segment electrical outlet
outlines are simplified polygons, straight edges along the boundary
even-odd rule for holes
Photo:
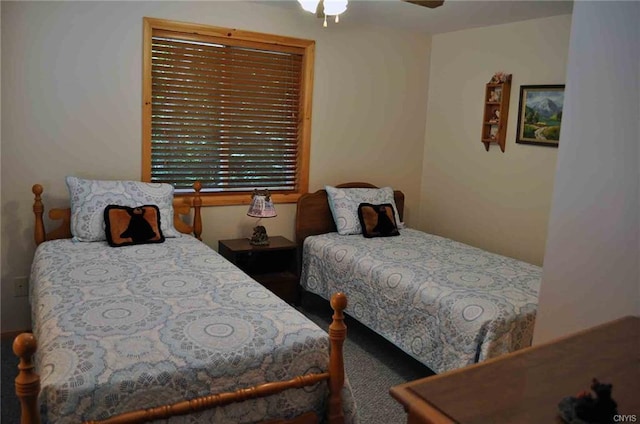
[[[24,297],[28,296],[28,277],[18,277],[14,278],[14,297]]]

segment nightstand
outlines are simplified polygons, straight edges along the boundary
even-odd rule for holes
[[[224,257],[281,298],[291,304],[298,303],[298,276],[296,272],[297,268],[297,247],[295,243],[281,236],[269,237],[269,245],[263,246],[255,246],[250,244],[248,239],[238,239],[220,240],[218,246],[218,252]]]

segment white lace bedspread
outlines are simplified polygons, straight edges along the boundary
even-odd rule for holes
[[[440,237],[408,228],[400,230],[401,236],[368,239],[360,235],[343,236],[333,233],[309,237],[305,240],[301,284],[307,290],[326,298],[335,291],[342,291],[350,298],[346,312],[402,349],[437,373],[461,367],[531,345],[542,268]]]
[[[68,423],[99,419],[118,413],[164,404],[213,393],[231,391],[269,381],[285,380],[306,372],[325,372],[328,365],[328,334],[204,244],[191,237],[183,236],[162,243],[113,248],[102,242],[75,243],[70,240],[56,240],[41,244],[36,251],[31,274],[31,297],[34,331],[39,347],[36,357],[37,370],[42,377],[41,406],[44,422]],[[289,418],[312,408],[323,416],[328,385],[320,383],[310,388],[289,390],[266,399],[252,400],[185,417],[173,418],[170,422],[248,423],[274,418]],[[343,391],[348,422],[355,422],[355,406],[348,383]]]

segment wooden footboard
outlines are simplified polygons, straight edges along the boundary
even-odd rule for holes
[[[71,218],[71,208],[59,208],[51,209],[48,214],[49,218],[56,221],[60,220],[62,221],[58,227],[48,233],[45,229],[43,218],[44,208],[41,196],[43,192],[43,186],[39,184],[33,184],[32,191],[35,197],[34,199],[33,210],[35,216],[34,239],[37,245],[45,241],[57,239],[72,238],[70,222]],[[177,231],[187,234],[193,234],[197,239],[201,240],[202,227],[201,212],[202,199],[200,193],[202,187],[200,182],[195,182],[193,186],[195,193],[192,204],[182,203],[179,201],[174,201],[174,226]],[[191,226],[184,222],[180,217],[189,214],[192,207],[193,209],[193,217]]]
[[[288,389],[313,385],[322,381],[327,381],[329,389],[328,409],[326,413],[327,421],[331,424],[344,424],[344,417],[341,393],[345,379],[343,355],[343,344],[346,337],[346,329],[343,312],[347,305],[347,297],[342,293],[337,293],[332,296],[331,305],[334,311],[329,329],[330,350],[329,371],[324,373],[314,373],[298,376],[290,380],[264,383],[259,385],[230,392],[209,395],[168,405],[139,410],[117,415],[102,421],[88,421],[87,424],[125,424],[142,423],[179,415],[184,415],[245,400],[276,394]],[[37,349],[37,342],[32,333],[22,333],[15,338],[13,345],[14,352],[19,358],[19,373],[15,380],[15,390],[21,404],[21,424],[40,424],[40,419],[37,399],[40,389],[40,379],[34,369],[32,358]],[[312,411],[291,420],[273,420],[262,424],[298,424],[319,422],[319,417]]]

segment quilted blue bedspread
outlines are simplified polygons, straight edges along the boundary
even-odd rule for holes
[[[402,349],[437,373],[458,368],[531,345],[542,268],[510,258],[492,253],[448,239],[405,227],[400,236],[368,239],[360,235],[341,236],[334,232],[305,239],[301,283],[306,290],[327,298],[335,291],[343,291],[350,300],[346,312]]]
[[[191,237],[183,236],[162,243],[112,248],[105,242],[74,243],[70,240],[56,240],[43,243],[37,248],[31,271],[31,299],[34,331],[39,347],[36,357],[37,370],[43,380],[40,401],[44,422],[69,423],[99,419],[118,413],[165,404],[209,394],[235,390],[270,381],[286,380],[307,372],[325,372],[328,366],[328,337],[327,333],[204,244]],[[288,418],[312,409],[323,415],[328,391],[325,382],[302,389],[292,389],[265,399],[246,401],[189,416],[170,419],[171,423],[248,423],[274,418]],[[348,383],[343,391],[348,422],[356,422],[354,402]]]

